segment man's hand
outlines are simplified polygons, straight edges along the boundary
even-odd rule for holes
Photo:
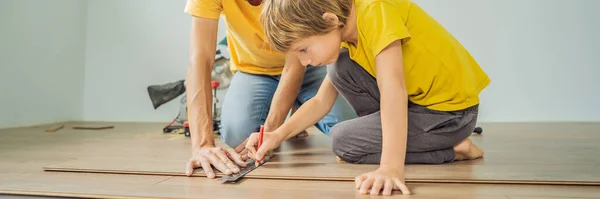
[[[265,155],[280,146],[283,141],[282,136],[274,132],[264,132],[262,144],[258,149],[259,133],[255,133],[251,134],[246,143],[246,148],[248,155],[248,157],[257,161],[262,161]]]
[[[356,188],[359,189],[359,193],[363,194],[367,194],[370,188],[370,195],[378,195],[383,188],[383,195],[391,195],[392,190],[401,190],[403,194],[407,195],[411,193],[405,183],[404,175],[403,171],[396,169],[382,166],[375,171],[364,174],[355,178]]]
[[[221,172],[227,175],[240,172],[239,166],[243,167],[247,166],[246,162],[239,154],[234,151],[227,151],[219,147],[203,147],[194,151],[192,156],[189,160],[187,164],[186,173],[187,176],[191,176],[193,173],[195,168],[202,167],[208,178],[215,178],[215,174],[211,166],[212,165]]]

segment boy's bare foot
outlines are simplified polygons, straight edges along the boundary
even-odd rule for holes
[[[343,160],[338,156],[336,156],[336,162],[339,163],[348,163]]]
[[[460,143],[455,146],[454,145],[455,156],[455,160],[470,160],[480,158],[482,158],[484,154],[483,150],[482,150],[476,146],[471,142],[470,138],[467,138]]]

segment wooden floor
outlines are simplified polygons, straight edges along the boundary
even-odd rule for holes
[[[8,129],[0,129],[0,193],[36,196],[111,198],[371,198],[357,194],[352,181],[289,180],[271,179],[246,179],[237,184],[224,184],[202,177],[183,177],[169,172],[183,172],[185,160],[189,157],[189,140],[181,135],[162,135],[160,131],[164,124],[114,123],[115,128],[101,131],[69,129],[73,125],[104,125],[96,123],[68,123],[65,128],[56,132],[43,132],[46,126]],[[571,182],[599,182],[598,173],[600,166],[597,156],[600,141],[599,124],[494,124],[484,125],[484,135],[473,136],[473,140],[492,148],[486,149],[486,158],[480,161],[471,162],[468,170],[455,170],[453,175],[469,175],[477,177],[476,173],[491,173],[487,178],[508,174],[508,178],[523,176],[542,182],[546,179]],[[408,184],[414,194],[408,197],[395,195],[390,198],[509,198],[525,199],[550,198],[600,198],[600,186],[500,184],[446,183],[415,183]],[[46,172],[41,168],[53,165],[64,165],[89,160],[87,169],[107,165],[121,165],[118,169],[134,171],[139,168],[159,171],[167,165],[164,175],[139,175],[61,172]],[[430,173],[430,176],[439,175],[445,166],[441,165],[422,170],[407,168],[407,178],[419,179],[414,173]],[[309,145],[318,148],[309,154],[329,153],[322,146],[327,143],[317,137]],[[500,162],[492,157],[516,148],[530,149],[504,156],[505,161]],[[289,143],[281,149],[281,157],[290,157],[290,149],[297,147],[297,143]],[[306,152],[295,150],[292,157],[307,157]],[[540,133],[544,133],[542,142],[531,142],[533,136],[539,138]],[[304,167],[315,166],[308,157]],[[289,159],[281,159],[273,163],[285,164]],[[289,170],[278,174],[294,176]],[[296,162],[292,169],[304,168]],[[156,136],[163,137],[163,142],[156,142]],[[487,164],[492,165],[505,165],[489,169]],[[269,175],[278,175],[274,169]],[[450,167],[468,163],[458,163],[458,165],[445,165]],[[515,142],[517,136],[523,142]],[[510,136],[495,136],[502,133]]]
[[[488,125],[483,135],[472,134],[471,140],[485,151],[485,158],[472,161],[464,161],[440,165],[407,165],[406,170],[406,181],[411,182],[456,182],[487,183],[542,184],[600,185],[600,159],[594,157],[600,146],[597,142],[600,136],[594,125],[575,124],[567,125],[548,124],[539,127],[515,124],[510,126],[502,125]],[[43,168],[49,171],[75,171],[132,174],[148,174],[178,176],[184,176],[182,166],[189,155],[189,140],[182,136],[167,136],[151,131],[135,131],[140,127],[124,126],[117,129],[104,131],[101,135],[112,138],[109,140],[95,140],[102,137],[84,137],[91,140],[84,146],[76,149],[96,154],[92,156],[70,156],[70,160],[48,165]],[[356,176],[376,169],[379,165],[338,164],[331,149],[329,138],[318,132],[313,128],[309,137],[285,142],[280,150],[271,161],[245,176],[249,178],[272,179],[289,179],[353,181]],[[78,134],[73,130],[65,130],[62,134]],[[200,171],[196,176],[205,176]],[[107,143],[112,146],[107,148]]]

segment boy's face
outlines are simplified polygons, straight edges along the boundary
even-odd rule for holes
[[[289,53],[291,53],[299,59],[301,63],[305,66],[309,65],[314,66],[321,66],[331,64],[337,61],[337,60],[341,46],[341,35],[339,30],[335,28],[335,30],[323,35],[312,36],[298,41],[292,44]]]

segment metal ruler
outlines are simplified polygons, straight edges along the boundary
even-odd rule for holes
[[[220,178],[220,181],[223,183],[230,183],[238,181],[241,178],[255,169],[262,165],[266,163],[270,160],[270,157],[266,155],[262,163],[259,163],[257,166],[254,160],[250,159],[251,160],[246,167],[242,168],[241,169],[239,173],[227,175]]]

